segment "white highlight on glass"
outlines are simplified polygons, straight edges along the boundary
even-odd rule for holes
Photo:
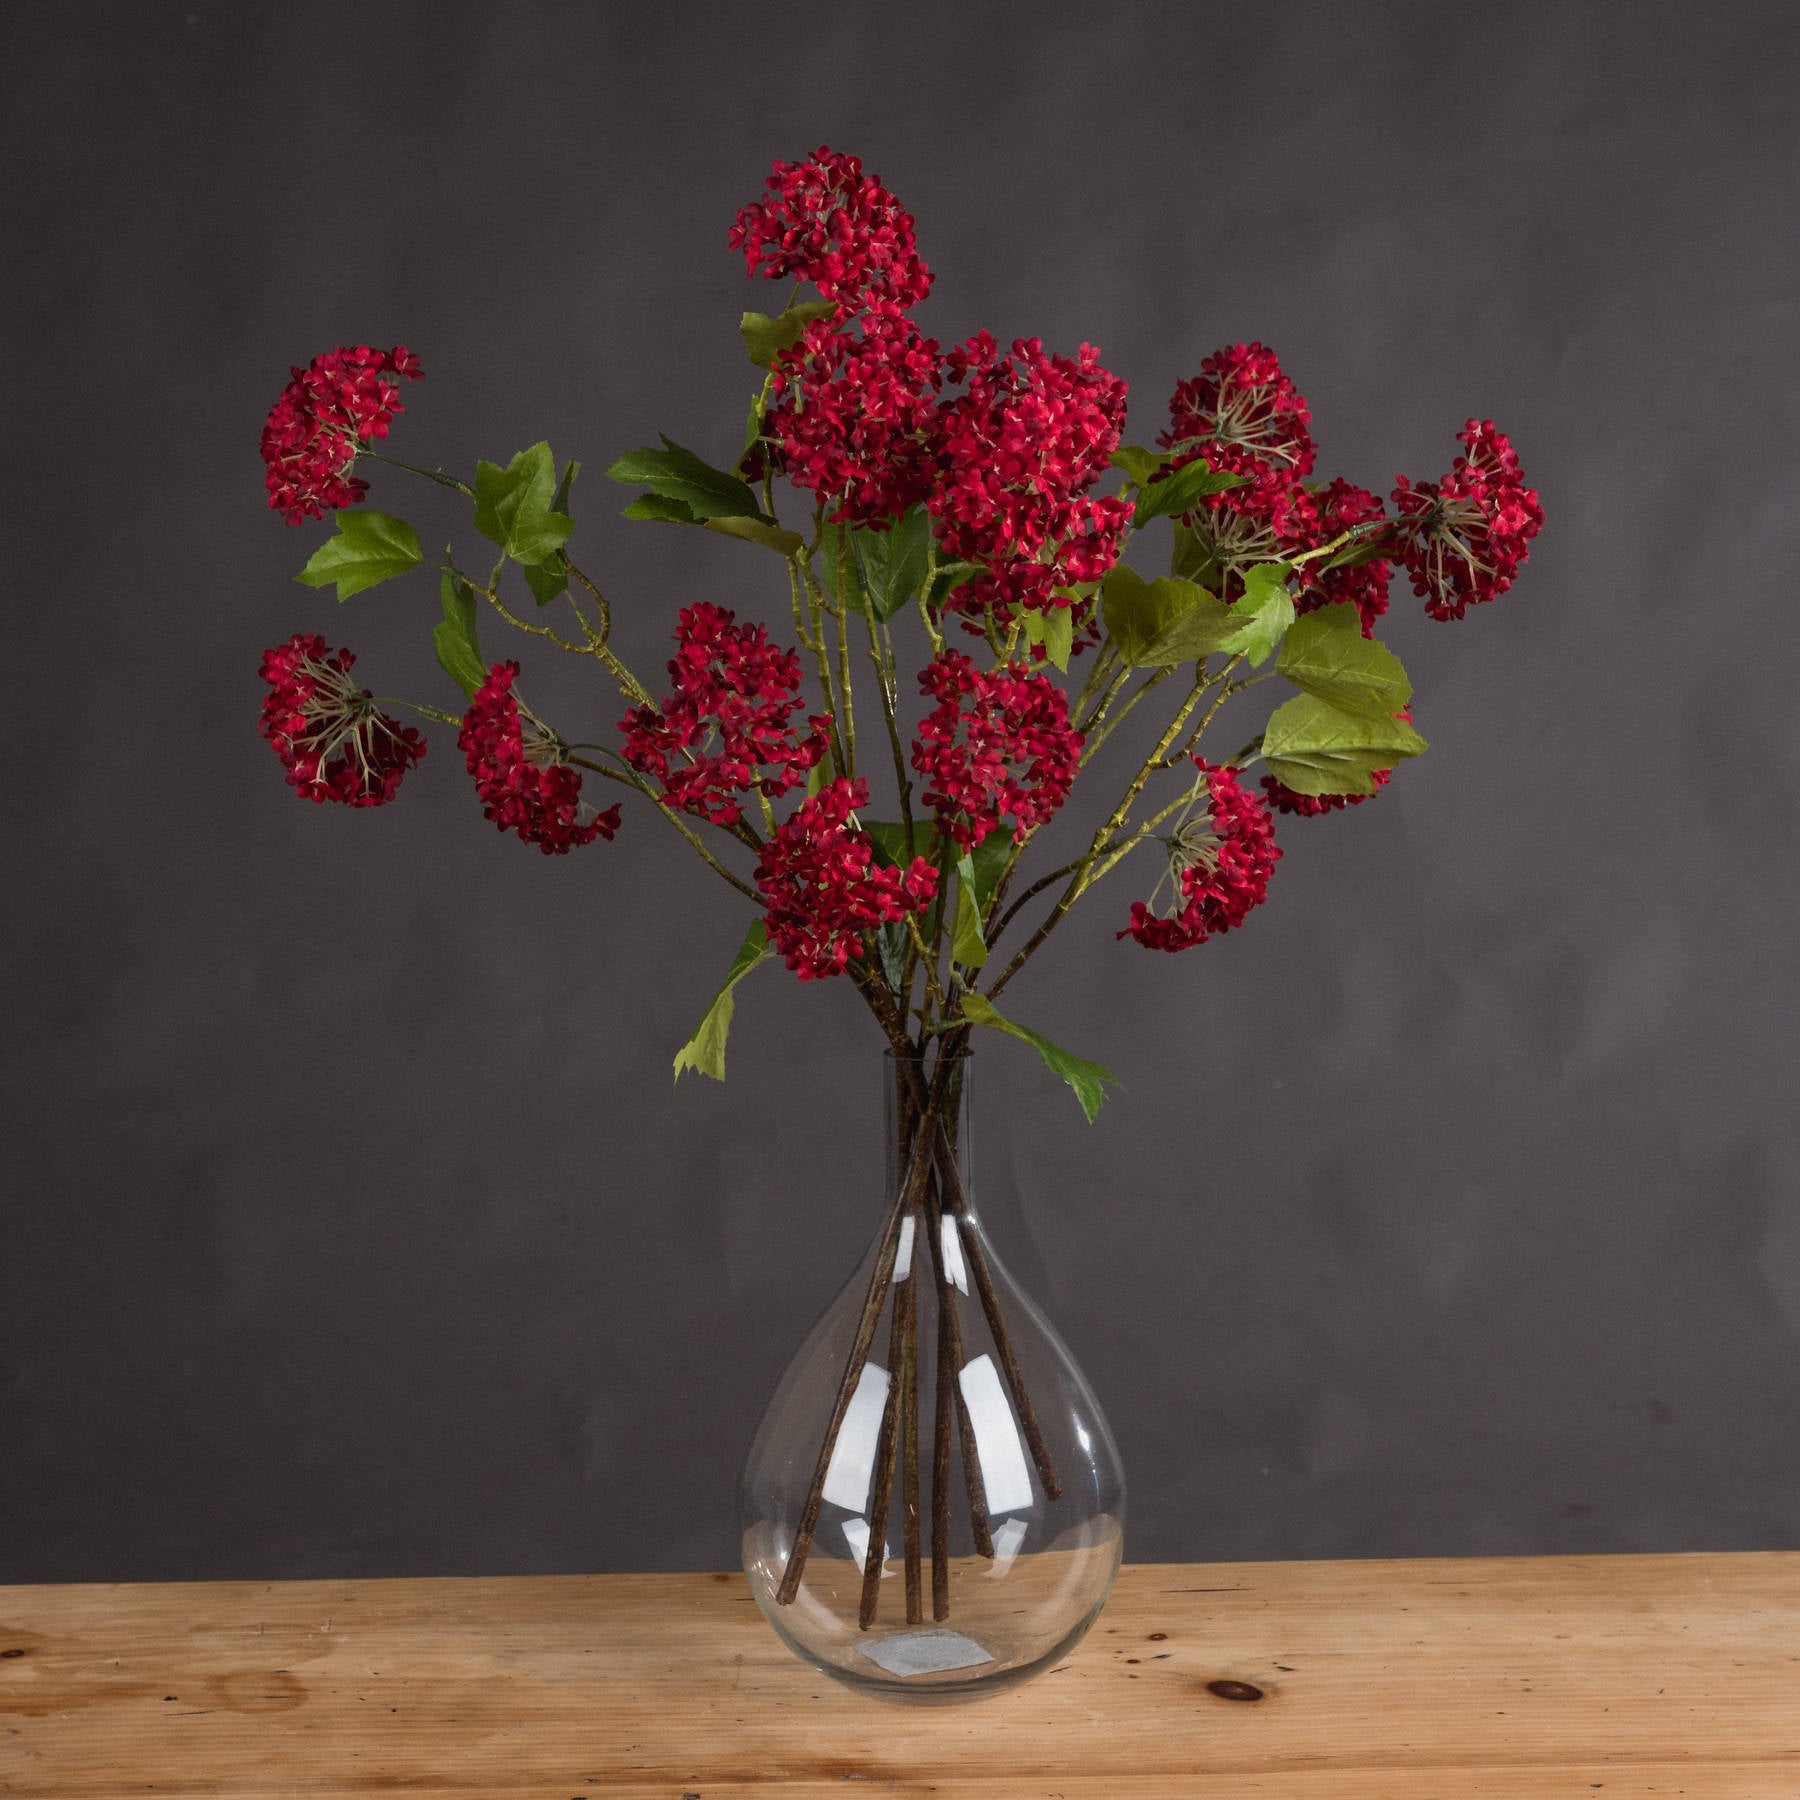
[[[902,1220],[891,1281],[896,1285],[909,1279],[915,1231],[915,1218],[909,1213]]]
[[[959,1379],[975,1435],[989,1516],[1030,1507],[1033,1496],[1022,1440],[993,1358],[984,1353],[962,1368]]]
[[[955,1216],[945,1213],[940,1222],[941,1251],[946,1280],[965,1295],[969,1293],[969,1282]]]
[[[869,1522],[861,1516],[844,1521],[842,1530],[857,1568],[866,1570],[869,1556],[871,1530]],[[884,1543],[881,1547],[881,1560],[884,1564],[889,1558],[888,1546]],[[883,1570],[884,1578],[892,1578],[892,1571]]]
[[[1017,1518],[1004,1521],[992,1534],[994,1552],[993,1565],[987,1573],[992,1577],[1003,1577],[1016,1557],[1027,1533],[1026,1522]]]
[[[867,1507],[877,1441],[891,1379],[889,1372],[872,1362],[865,1363],[847,1410],[832,1454],[822,1498],[851,1512],[862,1513]]]

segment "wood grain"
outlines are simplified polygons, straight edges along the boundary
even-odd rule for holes
[[[1129,1567],[1096,1629],[1065,1665],[1019,1691],[959,1709],[906,1709],[863,1699],[813,1674],[776,1645],[737,1574],[0,1588],[0,1793],[22,1800],[219,1797],[223,1800],[480,1800],[842,1800],[860,1793],[959,1800],[1605,1800],[1649,1795],[1708,1800],[1800,1800],[1800,1552],[1745,1555]]]

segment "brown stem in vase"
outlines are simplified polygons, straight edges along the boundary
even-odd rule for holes
[[[940,1177],[957,1223],[966,1262],[977,1291],[1028,1448],[1049,1498],[1060,1499],[1062,1488],[1029,1397],[1014,1347],[1006,1327],[992,1276],[982,1245],[970,1219],[967,1199],[960,1182],[953,1149],[940,1119],[937,1124],[935,1153]]]
[[[920,1511],[917,1360],[917,1283],[910,1268],[907,1279],[896,1286],[894,1301],[894,1335],[898,1342],[897,1366],[894,1374],[899,1400],[902,1476],[902,1520],[904,1555],[906,1621],[909,1625],[923,1622]]]
[[[951,1433],[953,1419],[957,1430],[974,1544],[978,1554],[992,1560],[994,1551],[973,1427],[957,1380],[963,1358],[956,1288],[947,1275],[942,1239],[943,1210],[935,1182],[927,1190],[926,1217],[938,1307],[938,1324],[932,1496],[932,1579],[934,1620],[942,1621],[949,1616],[950,1557],[949,1553]]]
[[[889,1506],[896,1474],[895,1457],[901,1389],[898,1381],[892,1381],[884,1408],[873,1465],[869,1534],[864,1560],[863,1582],[859,1606],[859,1628],[866,1630],[873,1624],[878,1606],[879,1589],[884,1570]],[[889,1364],[898,1365],[901,1324],[900,1287],[894,1286]]]
[[[893,1273],[902,1218],[915,1204],[930,1165],[932,1111],[928,1109],[922,1117],[904,1180],[889,1213],[850,1354],[833,1405],[793,1543],[776,1596],[778,1604],[788,1605],[796,1598],[823,1502],[823,1491],[843,1421],[867,1360]]]

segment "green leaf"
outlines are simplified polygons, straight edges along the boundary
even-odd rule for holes
[[[766,388],[753,395],[746,419],[743,446],[737,471],[741,476],[743,463],[762,435],[763,412]]]
[[[474,589],[449,567],[441,575],[440,596],[443,615],[433,634],[434,651],[441,666],[471,698],[486,679],[487,669],[482,660],[477,633],[477,603]]]
[[[1003,828],[989,831],[972,853],[975,896],[981,912],[986,913],[1001,875],[1011,858],[1014,847],[1014,836]]]
[[[1221,586],[1224,570],[1215,555],[1210,540],[1177,521],[1174,526],[1174,543],[1170,572],[1177,578],[1195,581],[1215,590]]]
[[[1058,607],[1045,610],[1028,610],[1022,615],[1027,644],[1042,647],[1048,660],[1061,671],[1067,672],[1073,644],[1073,607]]]
[[[939,567],[934,575],[928,600],[929,606],[934,610],[940,608],[949,594],[980,572],[978,564],[965,562],[953,562]]]
[[[1167,461],[1166,453],[1143,447],[1122,444],[1113,451],[1110,458],[1111,468],[1122,470],[1130,480],[1141,485],[1150,482]]]
[[[1278,562],[1254,565],[1244,575],[1244,595],[1228,609],[1239,626],[1220,648],[1230,653],[1243,655],[1254,667],[1266,660],[1295,621],[1295,607],[1286,585],[1292,571],[1288,564]]]
[[[972,1023],[1002,1031],[1032,1045],[1047,1068],[1064,1080],[1075,1094],[1089,1122],[1094,1120],[1103,1101],[1105,1084],[1119,1085],[1117,1078],[1101,1065],[1072,1055],[1039,1034],[1006,1018],[983,996],[977,993],[964,993],[961,1002],[962,1015]]]
[[[908,849],[906,828],[903,822],[862,820],[862,826],[874,842],[878,862],[887,866],[906,868],[915,855],[936,862],[939,842],[936,826],[920,821],[913,822],[912,849]]]
[[[1102,586],[1102,617],[1108,634],[1123,659],[1133,666],[1165,667],[1191,661],[1223,649],[1243,628],[1225,604],[1196,583],[1161,576],[1147,583],[1129,565],[1119,564],[1109,571]]]
[[[702,522],[685,502],[659,494],[652,493],[640,496],[623,509],[622,516],[631,519],[646,519],[667,522],[677,522],[697,525]]]
[[[1374,792],[1373,771],[1393,768],[1399,760],[1422,754],[1427,744],[1411,725],[1402,720],[1346,712],[1311,693],[1301,693],[1275,710],[1263,732],[1262,755],[1271,773],[1286,786],[1305,795],[1366,794]]]
[[[1245,476],[1211,470],[1202,460],[1196,459],[1162,479],[1145,485],[1135,497],[1134,527],[1142,526],[1156,517],[1187,512],[1203,497],[1228,490],[1244,483]]]
[[[411,569],[423,559],[418,539],[412,528],[400,519],[372,511],[355,509],[336,512],[337,533],[314,553],[296,580],[315,589],[335,582],[340,603],[359,592]]]
[[[540,607],[547,605],[568,589],[567,571],[561,552],[556,552],[542,565],[526,564],[523,571],[526,583]]]
[[[1345,602],[1324,606],[1298,619],[1288,632],[1276,661],[1276,670],[1296,686],[1346,712],[1363,713],[1384,720],[1407,708],[1413,689],[1399,658],[1379,642],[1362,637],[1357,609]]]
[[[724,981],[695,1032],[673,1059],[675,1080],[688,1068],[722,1082],[725,1078],[725,1048],[735,1009],[734,986],[771,954],[765,923],[760,916],[750,927]]]
[[[864,588],[875,618],[886,622],[922,590],[931,544],[931,522],[921,509],[910,510],[884,532],[860,528],[851,531],[851,541],[858,557]]]
[[[654,512],[626,509],[626,517],[650,517],[696,522],[725,518],[764,518],[753,490],[740,477],[711,466],[664,435],[662,451],[646,448],[626,452],[606,471],[610,480],[649,487],[653,495],[682,504],[684,513]]]
[[[807,772],[805,794],[808,799],[814,797],[835,778],[834,758],[828,747]]]
[[[761,517],[754,518],[733,516],[706,518],[699,521],[706,529],[769,548],[786,557],[790,557],[805,545],[801,534],[778,526]]]
[[[838,309],[832,301],[802,302],[773,318],[760,312],[748,311],[741,316],[740,328],[751,363],[769,369],[778,353],[797,345],[809,323],[833,314]]]
[[[888,987],[897,996],[902,990],[911,940],[904,921],[883,924],[876,935],[877,950]]]
[[[972,970],[981,968],[987,960],[988,952],[981,930],[975,868],[971,856],[966,853],[957,859],[957,891],[953,921],[951,952],[955,961]]]
[[[559,486],[549,443],[541,442],[515,455],[506,468],[484,461],[477,462],[474,521],[476,528],[516,561],[529,567],[545,562],[559,550],[574,528],[572,519],[553,505]]]

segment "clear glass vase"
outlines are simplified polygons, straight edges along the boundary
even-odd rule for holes
[[[1050,1666],[1081,1638],[1104,1605],[1121,1559],[1125,1486],[1115,1444],[1095,1397],[1060,1337],[996,1259],[977,1209],[970,1171],[970,1058],[966,1052],[931,1060],[886,1058],[887,1178],[879,1229],[859,1268],[808,1336],[777,1385],[747,1457],[739,1494],[744,1566],[757,1602],[783,1642],[824,1673],[865,1692],[907,1703],[948,1703],[1003,1690]]]

